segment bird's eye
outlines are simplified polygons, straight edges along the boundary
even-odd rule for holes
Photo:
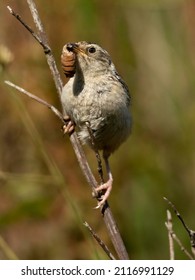
[[[88,50],[89,53],[95,53],[96,51],[95,47],[90,47]]]

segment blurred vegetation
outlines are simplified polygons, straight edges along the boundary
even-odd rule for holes
[[[64,43],[86,40],[98,43],[109,51],[118,70],[128,84],[132,95],[132,111],[134,123],[131,137],[112,157],[111,162],[114,178],[114,188],[109,201],[114,213],[131,258],[136,259],[169,259],[169,254],[167,233],[164,225],[167,205],[162,196],[168,197],[176,206],[190,228],[195,228],[194,218],[195,204],[195,64],[195,2],[191,0],[109,0],[105,1],[91,0],[53,1],[47,0],[36,2],[45,27],[59,68],[63,77],[60,65],[60,55]],[[9,13],[6,7],[9,3],[30,25],[34,27],[26,1],[2,1],[0,9],[0,151],[0,236],[20,259],[105,259],[105,255],[92,239],[82,224],[85,219],[97,232],[110,248],[111,245],[100,214],[93,208],[96,204],[82,175],[68,139],[63,137],[60,130],[61,124],[49,110],[8,88],[4,83],[5,78],[12,81],[60,108],[58,97],[42,49],[28,33]],[[190,249],[188,236],[174,214],[174,229],[186,247]],[[86,147],[86,152],[95,173],[97,173],[94,153]],[[176,257],[181,260],[186,258],[176,244]],[[6,250],[0,250],[0,259],[6,259],[11,255]]]

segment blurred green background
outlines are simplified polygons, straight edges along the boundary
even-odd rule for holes
[[[189,227],[195,228],[195,99],[195,0],[75,0],[36,1],[36,2],[64,83],[66,80],[61,70],[60,57],[64,43],[85,40],[98,43],[110,53],[118,71],[127,83],[132,94],[132,111],[134,123],[131,138],[111,157],[111,164],[114,177],[114,187],[109,201],[131,258],[136,259],[169,259],[169,252],[167,232],[165,225],[167,204],[163,199],[164,195],[176,205]],[[80,170],[75,156],[68,139],[62,135],[60,122],[48,109],[11,89],[4,84],[4,80],[10,80],[60,108],[60,105],[53,81],[41,48],[28,32],[9,13],[6,6],[10,5],[30,26],[34,27],[26,1],[1,1],[0,12],[0,248],[0,259],[14,258],[13,251],[19,259],[106,259],[106,256],[91,237],[82,224],[86,220],[114,252],[99,211],[93,209],[97,202],[91,198],[91,192]],[[181,224],[173,213],[174,230],[185,246],[190,250],[189,239]],[[89,148],[85,147],[86,154],[97,177],[95,156]],[[176,259],[187,258],[175,244]]]

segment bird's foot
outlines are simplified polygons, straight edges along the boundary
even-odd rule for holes
[[[70,135],[74,132],[75,128],[75,123],[72,121],[71,120],[69,116],[64,116],[64,120],[66,123],[67,124],[63,125],[62,129],[64,134],[68,134]]]
[[[104,205],[104,204],[108,198],[111,192],[112,188],[113,179],[111,177],[107,182],[101,185],[95,189],[98,192],[104,191],[103,195],[101,195],[101,196],[100,200],[101,199],[98,203],[98,205],[94,208],[97,209]]]

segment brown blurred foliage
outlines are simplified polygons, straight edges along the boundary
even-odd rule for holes
[[[194,220],[195,202],[195,135],[194,131],[195,117],[195,33],[194,29],[195,19],[195,2],[191,0],[109,0],[105,1],[91,0],[53,1],[45,0],[36,2],[61,74],[60,55],[64,43],[85,40],[98,43],[109,51],[118,70],[128,84],[132,95],[133,131],[131,137],[112,157],[111,162],[114,178],[114,189],[109,200],[131,258],[136,259],[169,259],[167,231],[164,225],[167,205],[162,196],[168,197],[176,206],[189,226],[195,228]],[[57,94],[42,49],[32,37],[9,13],[5,5],[9,4],[30,26],[34,27],[26,1],[11,1],[2,1],[0,8],[0,174],[0,235],[20,259],[105,259],[105,255],[88,234],[82,224],[85,219],[111,248],[110,242],[99,212],[92,209],[96,204],[82,175],[68,139],[63,137],[60,130],[61,124],[49,110],[10,89],[3,83],[6,79],[12,81],[60,108]],[[174,228],[184,245],[189,248],[189,238],[179,222],[175,217]],[[97,173],[94,153],[86,147],[87,156],[95,173]],[[185,258],[176,245],[176,255],[180,260]],[[9,258],[4,251],[0,249],[0,259]]]

